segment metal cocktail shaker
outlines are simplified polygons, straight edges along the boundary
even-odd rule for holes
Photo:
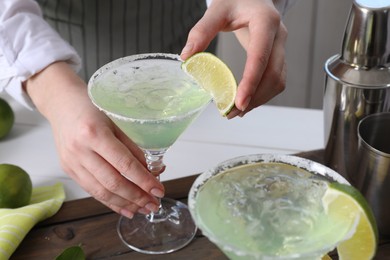
[[[324,110],[325,142],[325,164],[340,173],[354,185],[356,180],[357,165],[358,141],[357,129],[359,121],[366,116],[375,113],[390,111],[390,0],[354,0],[349,15],[343,41],[341,54],[331,57],[325,64],[326,78],[323,105]]]

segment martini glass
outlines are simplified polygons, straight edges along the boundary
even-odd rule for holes
[[[167,150],[202,111],[211,100],[211,96],[205,91],[190,77],[181,70],[181,61],[178,55],[157,53],[128,56],[108,63],[94,73],[88,84],[88,94],[95,106],[107,114],[116,125],[144,151],[148,169],[159,180],[159,173],[164,169],[163,156]],[[147,215],[136,213],[131,220],[121,215],[117,228],[120,238],[127,246],[136,251],[151,254],[159,254],[173,252],[187,245],[193,238],[197,229],[195,224],[186,205],[178,201],[166,198],[161,198],[158,212]]]
[[[272,154],[255,154],[233,158],[217,165],[201,174],[194,182],[189,194],[188,202],[190,210],[198,226],[209,240],[217,245],[230,259],[291,260],[307,260],[320,259],[326,254],[331,251],[342,241],[354,233],[359,217],[335,223],[325,212],[321,200],[329,182],[349,183],[336,172],[318,163],[295,156]]]

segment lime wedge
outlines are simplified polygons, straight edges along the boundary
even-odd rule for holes
[[[210,93],[221,115],[226,116],[231,110],[233,108],[237,90],[237,84],[232,72],[225,63],[213,54],[205,52],[201,52],[192,56],[183,62],[181,66],[183,70],[197,81],[200,85],[203,88]]]
[[[349,218],[354,219],[358,218],[358,222],[356,228],[353,233],[338,245],[337,248],[339,259],[349,260],[352,259],[372,259],[376,253],[378,241],[378,232],[374,216],[367,202],[361,193],[353,187],[348,185],[337,183],[331,183],[329,186],[322,199],[324,207],[330,216],[339,221],[344,221]]]

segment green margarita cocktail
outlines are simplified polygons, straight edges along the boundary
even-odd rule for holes
[[[210,94],[203,89],[180,68],[181,63],[170,59],[157,59],[160,55],[156,54],[156,59],[134,59],[130,62],[126,62],[126,58],[118,60],[104,68],[104,74],[100,74],[90,90],[90,96],[92,100],[100,109],[104,110],[117,125],[139,146],[144,149],[153,150],[170,147],[209,102],[211,98]],[[175,54],[165,57],[178,58]]]
[[[158,180],[160,173],[164,170],[163,157],[167,150],[207,105],[211,100],[211,95],[203,89],[188,75],[181,68],[182,61],[178,55],[157,53],[130,56],[118,59],[107,64],[94,73],[88,84],[88,93],[94,105],[107,114],[120,129],[144,151],[148,169]],[[161,198],[159,210],[146,215],[136,213],[132,219],[121,217],[116,228],[123,243],[135,251],[151,254],[161,254],[175,251],[187,245],[195,236],[197,228],[185,203],[167,198]]]
[[[293,156],[281,155],[252,155],[233,159],[223,163],[199,176],[191,188],[189,199],[189,207],[197,225],[208,238],[222,249],[227,255],[233,259],[319,259],[328,252],[333,250],[339,242],[351,236],[357,220],[335,221],[326,212],[321,201],[329,183],[335,181],[347,184],[346,180],[333,171],[317,163]]]

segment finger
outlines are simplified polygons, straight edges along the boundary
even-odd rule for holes
[[[259,90],[255,95],[253,103],[250,104],[246,110],[238,114],[239,117],[242,117],[249,112],[255,108],[260,106],[264,104],[270,100],[275,96],[281,92],[281,89],[285,89],[285,85],[282,80],[277,85],[275,81],[270,82],[276,91],[267,91]],[[286,75],[286,65],[284,65],[282,70],[281,75]],[[284,77],[286,76],[282,76],[280,77]],[[276,90],[280,89],[280,91]]]
[[[146,169],[147,165],[144,152],[121,130],[117,126],[113,126],[115,127],[115,134],[118,139],[124,144],[137,159]]]
[[[237,116],[243,112],[235,107],[233,107],[229,113],[228,113],[226,117],[228,118],[226,119],[231,119]]]
[[[227,8],[224,6],[216,6],[212,4],[206,11],[204,15],[195,25],[190,31],[188,37],[186,44],[181,53],[181,57],[184,61],[189,57],[198,52],[203,51],[207,48],[210,43],[216,36],[221,29],[225,27],[226,19],[227,16],[226,13]]]
[[[268,81],[263,79],[266,78],[270,78],[271,81],[274,77],[279,80],[280,75],[274,75],[268,72],[273,71],[277,72],[281,70],[280,68],[284,66],[284,59],[285,55],[284,48],[284,44],[286,40],[287,31],[282,24],[281,27],[275,37],[274,43],[267,67],[263,74],[263,78],[255,89],[256,89],[246,109],[242,111],[235,107],[231,110],[227,116],[228,119],[231,119],[237,116],[243,117],[247,113],[254,108],[262,104],[263,104],[276,94],[275,91],[269,89],[263,85],[263,80],[264,82]]]
[[[251,101],[246,110],[238,116],[242,116],[247,113],[254,108],[266,103],[275,96],[283,91],[285,87],[286,79],[285,49],[285,45],[287,37],[287,31],[284,25],[281,23],[277,34],[274,43],[267,68],[264,72],[261,80],[255,92]]]
[[[130,219],[132,219],[134,216],[135,212],[139,212],[140,209],[139,208],[136,204],[135,206],[137,208],[131,208],[131,206],[127,207],[128,208],[122,207],[117,207],[116,205],[110,204],[105,203],[107,202],[101,201],[100,201],[101,203],[111,209],[115,212]]]
[[[284,63],[282,67],[282,69],[279,76],[279,80],[275,80],[275,78],[270,77],[266,77],[266,79],[260,83],[263,85],[259,88],[254,97],[253,101],[248,107],[246,110],[239,114],[240,117],[242,117],[253,109],[259,106],[264,104],[278,94],[282,92],[285,88],[286,69],[287,67],[285,63]]]
[[[95,138],[96,141],[93,145],[97,154],[98,154],[106,161],[110,164],[119,172],[129,180],[138,186],[146,192],[151,194],[157,197],[163,197],[164,193],[164,187],[145,167],[130,151],[122,142],[113,135],[111,129],[110,129],[100,134],[103,135],[99,138]],[[105,131],[102,128],[101,131]]]
[[[77,174],[73,174],[72,178],[86,191],[97,200],[119,214],[123,215],[131,219],[136,211],[137,212],[140,208],[138,205],[131,203],[127,200],[124,199],[105,189],[105,187],[92,175],[83,167],[78,167]],[[82,178],[79,177],[82,176]]]
[[[147,164],[144,151],[137,146],[123,131],[116,126],[114,126],[116,130],[115,131],[116,136],[130,151],[145,168],[147,168]],[[164,165],[159,172],[154,171],[153,174],[155,177],[159,175],[163,172],[165,171],[165,165]]]
[[[247,58],[242,79],[239,85],[235,103],[236,107],[242,111],[244,111],[250,103],[253,95],[262,78],[263,74],[267,67],[278,28],[280,24],[280,18],[278,14],[273,15],[260,16],[249,24],[249,41],[247,49]]]
[[[144,151],[139,148],[132,140],[128,138],[126,134],[121,131],[117,126],[116,129],[116,135],[121,142],[130,150],[131,154],[133,154],[144,167],[147,168],[147,164]],[[161,173],[165,171],[165,164],[158,173],[154,171],[153,174],[155,176],[160,175]]]
[[[126,200],[130,203],[130,202],[136,204],[140,207],[148,207],[151,209],[157,210],[159,203],[155,197],[144,191],[139,187],[135,184],[127,179],[108,163],[99,156],[99,155],[91,153],[93,158],[88,158],[85,155],[85,162],[84,166],[89,172],[93,173],[94,176],[105,189]],[[103,196],[105,194],[96,194],[93,196],[98,197],[102,200],[107,201]],[[154,203],[154,206],[150,205]]]

